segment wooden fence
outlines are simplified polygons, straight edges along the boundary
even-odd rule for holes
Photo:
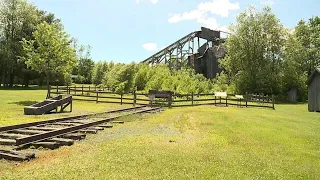
[[[214,93],[204,94],[174,94],[171,98],[165,99],[160,99],[156,98],[153,102],[150,101],[147,94],[132,92],[134,93],[116,93],[110,92],[105,89],[95,87],[85,86],[50,86],[49,96],[63,94],[68,94],[72,95],[74,100],[85,101],[90,101],[98,103],[115,103],[119,104],[146,105],[155,104],[163,106],[174,107],[192,106],[209,105],[226,106],[249,107],[259,107],[275,109],[275,105],[274,96],[267,96],[260,94],[248,94],[248,93],[241,98],[238,96],[229,93],[226,97],[217,97]]]

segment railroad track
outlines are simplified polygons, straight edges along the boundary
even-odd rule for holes
[[[5,150],[0,150],[0,159],[4,159],[16,161],[21,161],[28,160],[35,158],[35,154],[21,151],[31,146],[36,148],[41,147],[51,149],[55,149],[61,146],[69,146],[73,144],[75,140],[81,140],[85,138],[87,134],[95,134],[99,131],[103,130],[106,128],[112,128],[114,123],[124,123],[123,121],[115,121],[122,117],[144,113],[157,112],[162,110],[158,107],[137,106],[139,107],[134,107],[115,110],[99,113],[95,113],[70,117],[49,120],[3,127],[0,127],[0,146],[12,148],[8,150],[1,148]]]

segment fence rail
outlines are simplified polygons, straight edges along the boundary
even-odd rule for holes
[[[152,101],[148,99],[148,94],[138,93],[135,92],[131,93],[115,93],[104,90],[108,89],[86,86],[51,86],[49,92],[49,96],[54,95],[65,94],[69,94],[74,96],[73,100],[85,101],[89,101],[99,103],[114,103],[121,104],[143,105],[156,104],[164,106],[173,107],[195,106],[206,105],[232,106],[243,107],[259,107],[275,109],[275,103],[274,96],[267,96],[260,94],[250,94],[246,93],[242,98],[233,94],[229,94],[225,97],[217,97],[214,93],[202,94],[174,94],[171,98],[165,99],[161,99],[157,98]]]

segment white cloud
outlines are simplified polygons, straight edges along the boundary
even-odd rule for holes
[[[218,16],[224,17],[228,17],[229,13],[229,11],[237,10],[240,9],[240,6],[238,2],[234,3],[232,3],[228,0],[213,0],[211,3],[210,1],[208,2],[200,3],[198,6],[198,11],[206,12],[210,12],[213,14],[220,15]]]
[[[260,4],[261,3],[263,5],[268,6],[272,6],[274,3],[274,1],[272,0],[261,0]]]
[[[152,4],[156,4],[158,1],[159,0],[149,0]],[[141,2],[146,1],[148,0],[136,0],[136,3],[139,4]]]
[[[141,46],[147,51],[156,51],[158,48],[156,43],[146,43]]]
[[[207,17],[212,14],[217,15],[223,17],[228,17],[230,11],[236,10],[240,9],[240,6],[238,2],[234,3],[232,3],[228,0],[214,0],[208,2],[200,3],[197,8],[188,12],[172,14],[169,14],[169,17],[168,22],[171,23],[177,23],[181,21],[191,20],[195,20],[200,24],[201,24],[206,27],[212,29],[220,29],[219,26],[220,26],[216,19],[213,17]]]

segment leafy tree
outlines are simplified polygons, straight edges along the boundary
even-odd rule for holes
[[[146,85],[149,80],[151,76],[151,72],[152,73],[150,70],[152,69],[146,64],[141,64],[139,65],[138,66],[138,70],[135,76],[134,83],[135,81],[135,87],[137,87],[137,90],[140,91],[145,89]]]
[[[26,56],[22,58],[28,66],[35,70],[39,72],[45,72],[47,79],[47,86],[49,91],[50,74],[53,72],[60,73],[66,75],[70,74],[73,66],[75,65],[76,60],[76,56],[75,51],[70,45],[70,39],[68,34],[62,30],[62,27],[55,24],[51,25],[45,22],[37,25],[37,29],[33,34],[35,40],[29,40],[23,39],[22,44],[24,50],[26,54]]]
[[[94,62],[90,57],[90,51],[91,47],[90,46],[84,47],[86,46],[81,46],[78,48],[76,44],[75,47],[76,45],[75,49],[77,49],[77,57],[78,57],[77,61],[77,65],[74,70],[73,73],[78,75],[77,81],[80,83],[91,84],[92,80],[92,74],[94,66]]]
[[[135,84],[134,82],[136,70],[136,64],[134,63],[132,63],[128,65],[120,64],[115,65],[110,71],[106,73],[103,82],[103,84],[111,88],[112,91],[120,93],[123,92],[128,92],[133,91],[134,85]]]
[[[307,52],[307,56],[302,66],[306,72],[310,75],[316,66],[320,65],[320,17],[317,16],[315,17],[310,18],[308,22],[301,20],[298,24],[295,29],[295,35],[297,39],[302,45],[304,49],[302,50]]]
[[[283,48],[285,41],[285,30],[275,15],[271,13],[271,9],[267,7],[262,10],[262,12],[258,12],[253,8],[251,7],[247,10],[239,15],[235,24],[230,27],[231,33],[226,43],[226,46],[228,50],[228,55],[220,62],[227,76],[227,81],[235,85],[235,91],[240,93],[251,92],[261,92],[269,94],[276,94],[280,93],[280,88],[281,81],[280,77],[281,71]]]
[[[291,88],[296,88],[298,89],[299,97],[301,101],[305,101],[307,98],[307,87],[306,83],[307,79],[307,74],[308,72],[303,67],[308,56],[308,52],[304,50],[303,46],[300,42],[295,36],[296,35],[290,35],[289,33],[287,41],[285,45],[284,58],[285,59],[283,67],[283,94],[286,94],[290,87]]]
[[[107,62],[104,62],[100,61],[96,63],[93,69],[92,74],[92,83],[96,84],[94,85],[98,85],[102,84],[102,80],[106,72],[107,73],[109,70],[109,66]],[[113,62],[108,63],[113,67]]]
[[[2,55],[0,59],[2,65],[1,74],[4,85],[10,84],[12,87],[14,78],[18,71],[21,71],[21,64],[18,63],[18,57],[23,56],[23,52],[22,47],[20,42],[23,38],[27,38],[33,30],[39,19],[36,7],[24,0],[2,0],[0,3],[0,16],[1,48]],[[7,81],[9,78],[9,82]]]

